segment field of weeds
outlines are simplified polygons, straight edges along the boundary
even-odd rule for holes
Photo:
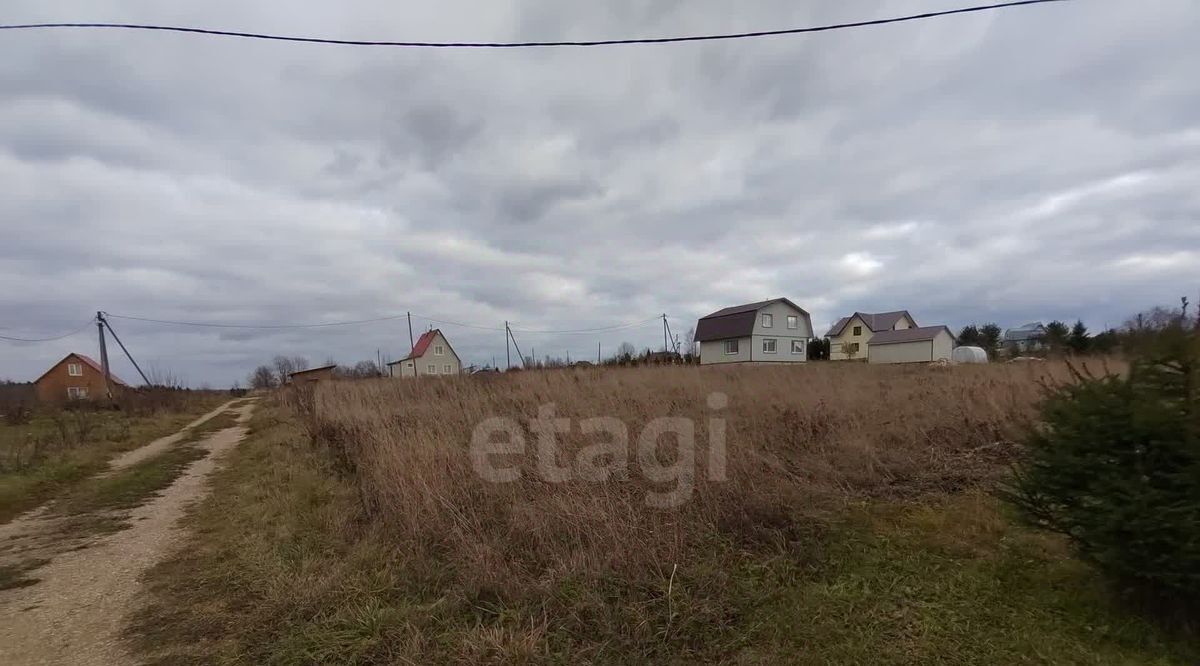
[[[562,370],[448,380],[333,382],[281,396],[254,418],[251,436],[217,478],[215,495],[191,518],[197,534],[185,552],[150,577],[154,595],[131,635],[165,663],[190,655],[222,661],[297,663],[870,663],[1189,663],[1195,654],[1112,604],[1099,578],[1072,558],[1059,540],[1016,527],[990,493],[1004,476],[1044,383],[1070,377],[1063,363],[948,368],[813,364],[806,367],[668,368]],[[642,435],[663,417],[675,419],[652,447]]]

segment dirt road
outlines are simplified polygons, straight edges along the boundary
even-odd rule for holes
[[[206,489],[205,479],[219,463],[221,454],[236,445],[245,434],[244,424],[254,407],[250,403],[239,409],[239,426],[213,433],[196,443],[209,454],[189,466],[164,492],[128,513],[129,529],[89,539],[83,544],[65,539],[48,511],[37,511],[19,521],[20,525],[0,532],[0,549],[51,561],[30,574],[40,582],[24,587],[0,591],[0,665],[19,666],[30,664],[95,664],[114,665],[135,663],[121,642],[121,629],[139,591],[141,574],[177,547],[184,533],[177,524],[188,504],[202,497]],[[152,443],[120,460],[120,466],[127,466],[165,450],[181,438],[175,435]]]

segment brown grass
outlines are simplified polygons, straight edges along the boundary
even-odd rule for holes
[[[1062,364],[941,368],[816,364],[807,367],[659,368],[538,372],[479,380],[331,383],[296,398],[313,439],[327,450],[357,486],[363,514],[390,530],[417,585],[454,590],[484,620],[506,608],[542,608],[565,587],[606,585],[619,609],[556,608],[583,626],[605,624],[648,658],[674,633],[688,634],[738,621],[722,604],[694,598],[688,617],[677,617],[669,599],[672,582],[704,582],[720,598],[724,567],[737,567],[747,551],[763,557],[814,558],[824,517],[859,499],[909,499],[932,493],[953,492],[985,484],[1004,473],[1019,432],[1039,396],[1038,379],[1066,377]],[[578,450],[598,440],[580,433],[578,419],[612,415],[631,428],[630,474],[603,482],[577,480],[550,484],[537,475],[531,421],[547,403],[555,403],[558,415],[575,419],[571,433],[560,437],[561,462],[575,460]],[[644,478],[637,466],[636,435],[652,419],[663,416],[692,418],[697,431],[695,491],[683,505],[666,511],[645,506],[647,493],[670,489]],[[496,415],[516,418],[524,428],[528,454],[508,461],[521,467],[524,475],[515,483],[487,483],[473,470],[469,449],[472,431],[484,419]],[[710,418],[716,414],[727,421],[728,480],[708,481],[705,467]],[[716,413],[705,402],[713,391],[729,396],[729,407]],[[478,637],[520,651],[502,632]]]
[[[187,519],[193,533],[184,549],[147,575],[148,602],[135,616],[129,635],[149,663],[509,664],[513,663],[1082,664],[1195,663],[1196,651],[1110,604],[1101,578],[1071,558],[1062,541],[1015,526],[988,492],[1005,467],[1038,396],[1037,380],[1067,376],[1065,365],[1050,364],[948,368],[816,364],[800,368],[663,368],[532,372],[482,379],[334,383],[265,400],[252,419],[250,435],[213,479],[214,491]],[[533,473],[533,460],[516,458],[526,474],[514,484],[489,483],[477,476],[468,454],[472,430],[486,416],[512,416],[527,430],[541,405],[554,401],[561,417],[618,417],[635,432],[659,416],[691,416],[699,422],[699,442],[708,442],[709,392],[727,393],[728,481],[710,482],[700,461],[691,500],[669,510],[645,506],[646,492],[668,486],[643,479],[632,451],[629,476],[600,482],[547,483]],[[569,455],[590,443],[576,423],[560,448]]]

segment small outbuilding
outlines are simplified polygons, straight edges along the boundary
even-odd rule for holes
[[[868,343],[868,362],[878,364],[950,361],[956,340],[947,326],[929,326],[877,332]]]
[[[294,385],[302,385],[308,383],[320,381],[327,381],[335,378],[336,365],[328,365],[320,367],[294,372],[289,375],[290,382]]]

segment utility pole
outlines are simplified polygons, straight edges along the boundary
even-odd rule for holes
[[[410,357],[413,350],[415,350],[415,342],[413,334],[412,324],[411,319],[411,312],[407,312],[408,327],[410,336]]]
[[[668,350],[668,344],[669,346],[668,337],[667,319],[665,312],[662,315],[663,326],[664,340],[664,345],[663,349],[664,355]]]
[[[131,363],[138,372],[147,387],[151,387],[152,383],[143,371],[115,332],[107,321],[101,317],[102,322]]]
[[[111,376],[104,332],[104,319],[101,311],[97,311],[96,315],[96,319],[98,330],[101,361],[105,385],[105,394],[107,399],[112,399],[111,382]]]
[[[509,324],[505,320],[506,348],[506,370],[511,369],[510,338]]]
[[[598,367],[602,363],[601,356],[601,343],[602,342],[598,341],[597,346],[597,363]]]

